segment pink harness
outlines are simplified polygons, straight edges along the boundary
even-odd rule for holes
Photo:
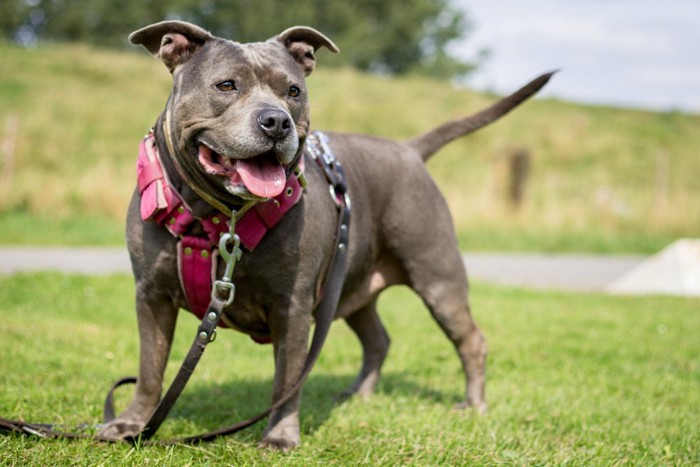
[[[204,218],[196,218],[169,182],[163,170],[154,136],[152,132],[140,142],[137,166],[138,188],[141,195],[140,211],[143,221],[152,220],[167,228],[172,235],[179,239],[177,252],[178,260],[179,278],[190,310],[201,320],[204,316],[210,301],[210,295],[217,268],[219,235],[229,230],[229,218],[220,212]],[[297,171],[288,177],[285,188],[281,194],[265,202],[256,204],[236,221],[236,232],[239,236],[244,247],[251,251],[256,247],[268,231],[281,220],[286,213],[299,202],[303,193],[303,171]],[[204,235],[200,236],[186,234],[195,223],[201,224]],[[268,343],[268,339],[254,339],[258,343]],[[220,326],[227,327],[225,322],[221,322]],[[299,163],[303,170],[303,158]]]

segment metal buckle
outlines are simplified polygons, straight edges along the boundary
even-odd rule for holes
[[[229,228],[229,232],[221,235],[219,242],[219,253],[227,265],[222,279],[214,282],[211,293],[211,299],[221,301],[227,306],[231,305],[234,299],[235,293],[235,286],[232,282],[233,273],[236,263],[242,257],[242,250],[240,247],[240,237],[235,233],[236,215],[236,211],[232,210]]]
[[[226,307],[232,304],[234,300],[236,287],[232,282],[224,280],[216,280],[212,288],[211,296],[212,300],[216,300],[223,301]]]
[[[308,182],[303,171],[299,165],[297,165],[294,170],[294,174],[299,182],[302,188],[302,189],[306,189],[308,185]]]

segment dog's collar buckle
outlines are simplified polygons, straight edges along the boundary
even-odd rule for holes
[[[293,171],[294,176],[296,177],[299,182],[302,189],[306,190],[308,183],[303,170],[303,161],[300,160],[298,164],[295,167]]]

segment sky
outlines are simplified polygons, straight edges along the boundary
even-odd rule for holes
[[[474,27],[471,35],[453,47],[452,53],[472,60],[482,48],[490,48],[490,55],[479,71],[466,80],[467,86],[507,94],[542,72],[561,69],[540,95],[576,102],[667,111],[671,110],[700,114],[700,0],[453,0],[454,4],[465,10]]]

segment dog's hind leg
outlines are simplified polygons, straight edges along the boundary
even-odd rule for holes
[[[422,298],[443,331],[454,345],[461,360],[466,379],[466,401],[459,405],[473,407],[480,412],[485,412],[487,408],[485,393],[485,382],[487,347],[485,338],[471,315],[468,299],[468,288],[466,275],[460,254],[455,250],[452,254],[441,257],[435,256],[431,267],[427,272],[424,267],[409,273],[412,287]]]
[[[390,344],[390,339],[378,316],[376,309],[376,295],[369,303],[346,318],[346,322],[355,333],[361,343],[363,351],[363,361],[361,370],[354,383],[342,396],[346,397],[356,394],[362,397],[367,397],[373,393],[379,380],[381,367],[388,352]]]
[[[406,183],[410,183],[410,188],[424,194],[412,199],[411,210],[408,216],[403,200],[399,198],[396,205],[387,210],[383,219],[387,230],[388,249],[396,255],[396,262],[403,268],[406,284],[420,296],[457,351],[466,377],[466,399],[464,405],[472,406],[481,412],[486,411],[485,381],[487,345],[484,337],[471,315],[468,299],[468,284],[466,272],[446,203],[426,174],[424,176],[408,177]]]

